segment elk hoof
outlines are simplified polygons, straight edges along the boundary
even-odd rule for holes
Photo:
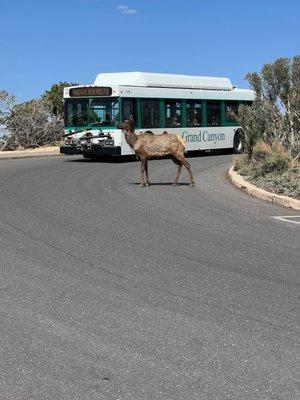
[[[190,187],[195,187],[195,183],[194,182],[190,184]]]
[[[148,184],[147,182],[145,186],[147,187],[151,186],[150,185],[149,181]]]
[[[144,183],[140,183],[139,187],[140,185],[140,189],[141,188],[145,187],[145,184]]]

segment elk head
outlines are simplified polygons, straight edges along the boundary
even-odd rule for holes
[[[135,129],[135,124],[132,116],[130,116],[129,120],[126,120],[122,122],[118,125],[118,128],[125,131],[129,131],[133,133]]]

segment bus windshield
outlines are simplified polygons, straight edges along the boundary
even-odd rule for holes
[[[71,127],[83,127],[88,125],[88,106],[89,102],[88,99],[78,99],[74,100],[66,100],[65,105],[65,125]]]
[[[118,123],[119,115],[119,103],[117,98],[96,98],[98,99],[93,99],[90,106],[90,110],[89,114],[90,118],[90,124],[97,126],[114,126]]]
[[[78,99],[66,100],[65,105],[65,126],[72,127],[84,127],[89,125],[96,126],[116,126],[118,122],[119,116],[119,103],[117,98],[99,98],[95,99]]]

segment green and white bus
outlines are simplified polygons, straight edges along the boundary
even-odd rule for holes
[[[65,113],[65,142],[60,151],[65,154],[82,154],[86,158],[104,155],[132,155],[133,151],[126,142],[124,134],[117,127],[118,123],[133,116],[135,121],[137,134],[150,130],[155,134],[160,134],[164,132],[178,134],[186,141],[186,152],[206,150],[233,148],[236,153],[243,151],[244,146],[242,129],[237,124],[233,116],[239,105],[250,103],[255,99],[253,90],[239,89],[233,86],[229,79],[225,78],[134,72],[128,73],[104,73],[97,76],[93,85],[68,87],[64,89]]]

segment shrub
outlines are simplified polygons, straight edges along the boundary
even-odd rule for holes
[[[259,186],[267,190],[281,194],[291,196],[296,198],[300,198],[300,167],[294,167],[280,174],[269,173],[264,176],[257,177],[256,179],[253,179],[253,182]]]
[[[270,144],[267,143],[260,139],[253,148],[253,159],[251,163],[253,167],[253,177],[263,176],[269,173],[277,172],[280,173],[285,171],[292,167],[293,161],[291,156],[283,146],[281,143],[277,142]]]
[[[254,160],[259,162],[263,162],[267,157],[271,155],[272,151],[271,145],[265,142],[264,140],[260,139],[254,146],[252,155]]]
[[[63,116],[64,112],[63,93],[64,87],[74,85],[71,83],[61,82],[52,86],[50,90],[45,92],[42,98],[25,102],[20,104],[16,104],[16,98],[4,90],[0,90],[0,150],[9,150],[33,148],[45,145],[50,145],[55,144],[60,141],[63,133]]]
[[[253,163],[249,162],[247,155],[243,154],[236,156],[234,160],[235,161],[234,170],[238,171],[240,175],[247,176],[252,176],[253,174],[253,169],[252,164]]]
[[[34,148],[45,145],[51,145],[61,140],[63,132],[63,120],[59,117],[50,115],[44,102],[40,100],[32,100],[32,101],[17,105],[13,109],[10,115],[6,119],[6,133],[3,141],[1,145],[0,150],[9,150]]]
[[[277,142],[270,144],[260,139],[253,148],[253,155],[251,160],[244,154],[235,157],[235,165],[234,169],[238,171],[239,174],[246,176],[255,184],[267,190],[290,196],[297,198],[300,198],[300,161],[293,161],[291,156],[281,143]]]

